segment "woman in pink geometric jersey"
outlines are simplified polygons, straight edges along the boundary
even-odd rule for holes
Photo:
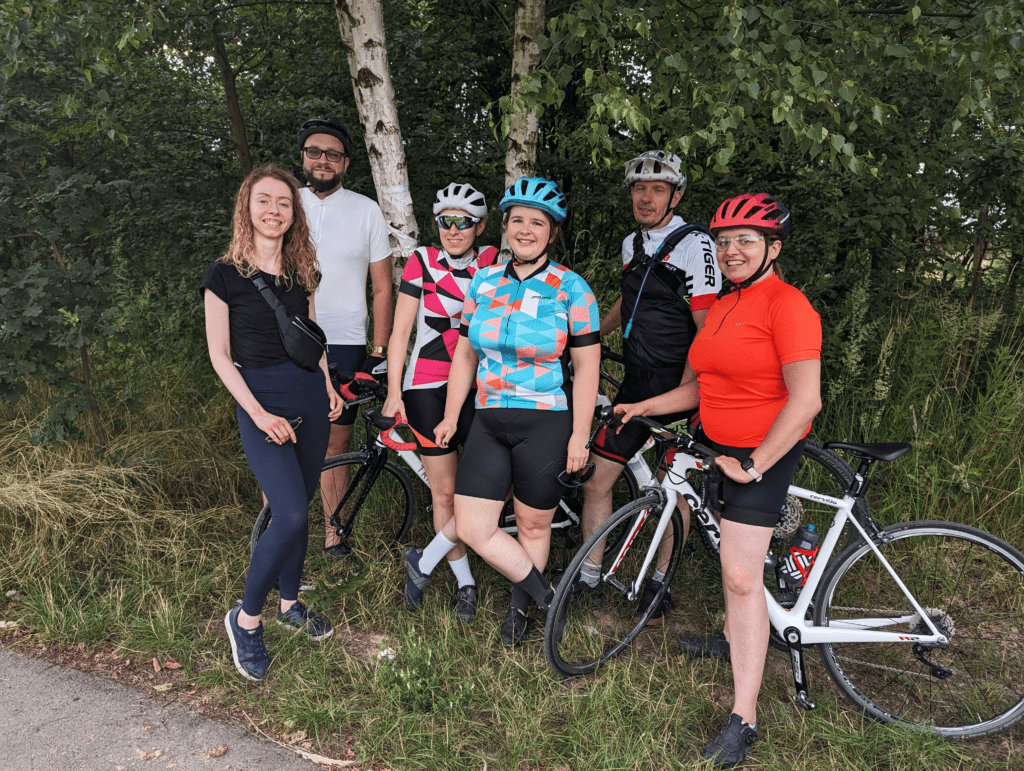
[[[456,436],[443,448],[433,443],[434,427],[443,420],[451,358],[457,344],[465,293],[475,272],[497,261],[498,251],[495,247],[476,248],[475,241],[485,228],[487,211],[484,195],[466,183],[453,183],[438,191],[433,209],[443,249],[420,247],[411,254],[402,277],[388,351],[388,398],[381,413],[388,417],[401,413],[414,433],[431,491],[434,527],[439,537],[424,552],[430,570],[445,556],[459,584],[453,602],[458,617],[467,622],[476,615],[477,591],[464,543],[453,544],[441,535],[442,527],[454,515],[454,487],[457,463],[456,448],[465,441],[474,413],[473,395],[468,396],[460,415]],[[405,354],[414,324],[418,333],[403,381]],[[422,598],[405,596],[410,609],[417,608]]]

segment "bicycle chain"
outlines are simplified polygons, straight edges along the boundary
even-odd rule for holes
[[[833,658],[837,661],[845,661],[866,667],[884,670],[898,674],[914,675],[920,677],[930,677],[930,673],[921,671],[912,671],[908,669],[900,669],[879,664],[833,654]],[[953,674],[958,674],[957,670],[948,670]]]

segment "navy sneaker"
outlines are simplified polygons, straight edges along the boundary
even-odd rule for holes
[[[634,619],[634,623],[638,621],[651,605],[664,584],[653,579],[648,579],[644,592],[641,596]],[[646,626],[654,626],[661,625],[664,621],[664,616],[674,608],[671,596],[670,589],[666,589],[659,604],[655,609],[648,621]]]
[[[241,610],[241,606],[237,605],[225,615],[225,624],[232,651],[233,660],[237,671],[244,677],[249,680],[258,682],[265,677],[269,668],[269,657],[263,642],[263,627],[262,622],[253,630],[245,630],[238,625],[238,615]]]
[[[681,650],[693,657],[698,658],[710,657],[723,659],[729,661],[731,655],[729,642],[722,633],[717,633],[709,637],[698,637],[680,636],[679,641]]]
[[[456,614],[462,621],[468,623],[474,619],[477,611],[478,591],[475,584],[469,584],[458,588],[455,593],[453,604]]]
[[[756,729],[744,723],[739,715],[733,713],[729,717],[724,727],[716,738],[709,743],[704,752],[704,758],[712,761],[714,768],[731,769],[742,763],[746,758],[751,746],[757,741],[758,737]]]
[[[407,605],[410,610],[417,610],[422,603],[425,587],[429,578],[429,574],[423,574],[419,569],[419,560],[424,550],[414,547],[406,547],[402,553],[402,560],[406,570],[406,578],[404,590],[404,594]]]
[[[312,611],[308,610],[302,603],[297,601],[287,610],[282,612],[278,609],[277,618],[277,624],[298,632],[304,632],[311,640],[321,640],[330,637],[333,633],[333,627],[328,620]]]

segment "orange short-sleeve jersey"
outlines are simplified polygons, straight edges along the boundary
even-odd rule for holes
[[[707,313],[703,327],[692,343],[688,360],[698,377],[701,423],[708,437],[721,444],[738,447],[756,447],[761,443],[789,396],[782,374],[782,366],[797,361],[820,359],[822,336],[820,317],[802,292],[773,275],[751,287],[731,293],[714,303]],[[810,432],[810,423],[802,436]]]

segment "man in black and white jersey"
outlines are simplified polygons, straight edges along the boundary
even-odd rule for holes
[[[625,180],[630,190],[637,230],[625,237],[622,247],[622,293],[600,325],[602,336],[622,326],[626,376],[615,402],[631,403],[658,395],[679,386],[690,346],[722,284],[711,233],[702,225],[688,224],[674,212],[685,190],[686,179],[680,170],[680,158],[662,151],[649,151],[625,164]],[[586,538],[612,514],[612,488],[624,465],[648,440],[650,431],[638,425],[626,424],[619,433],[603,429],[595,439],[590,458],[597,468],[593,480],[584,487],[583,531]],[[592,551],[574,590],[596,604],[603,600],[600,573],[601,553]],[[650,603],[665,575],[656,570],[649,581],[637,614]],[[668,591],[649,623],[660,623],[672,604]],[[685,541],[689,525],[689,510],[680,499]],[[660,422],[670,423],[691,415],[651,416]],[[666,538],[663,558],[666,564],[671,540]]]

